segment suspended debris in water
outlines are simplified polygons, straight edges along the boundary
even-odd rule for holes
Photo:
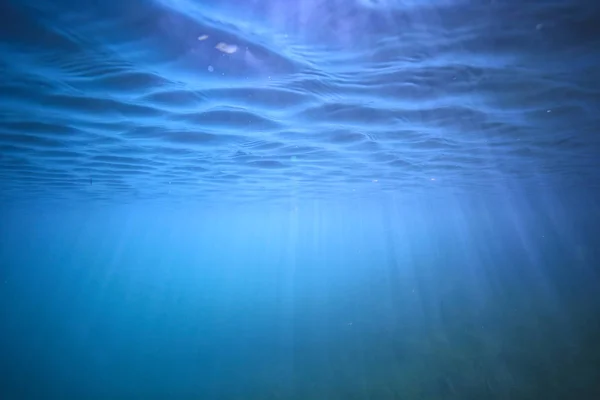
[[[237,46],[235,45],[230,45],[223,42],[221,42],[217,44],[215,48],[227,54],[232,54],[236,52],[237,50]]]

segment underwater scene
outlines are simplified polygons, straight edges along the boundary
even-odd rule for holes
[[[600,3],[584,0],[511,1],[507,0],[2,0],[0,4],[0,400],[367,400],[600,399]]]

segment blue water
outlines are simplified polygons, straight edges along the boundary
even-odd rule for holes
[[[370,399],[599,399],[600,389],[600,8],[593,1],[359,0],[255,0],[251,1],[135,0],[3,0],[0,9],[0,399],[220,399]]]

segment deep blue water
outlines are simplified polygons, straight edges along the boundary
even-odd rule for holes
[[[0,399],[295,399],[600,399],[600,8],[593,1],[241,0],[208,1],[178,0],[3,0],[0,9]]]

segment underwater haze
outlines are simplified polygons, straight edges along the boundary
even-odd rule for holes
[[[413,0],[52,0],[2,0],[0,8],[0,400],[164,400],[363,400],[600,399],[600,23],[600,6],[593,1]]]

